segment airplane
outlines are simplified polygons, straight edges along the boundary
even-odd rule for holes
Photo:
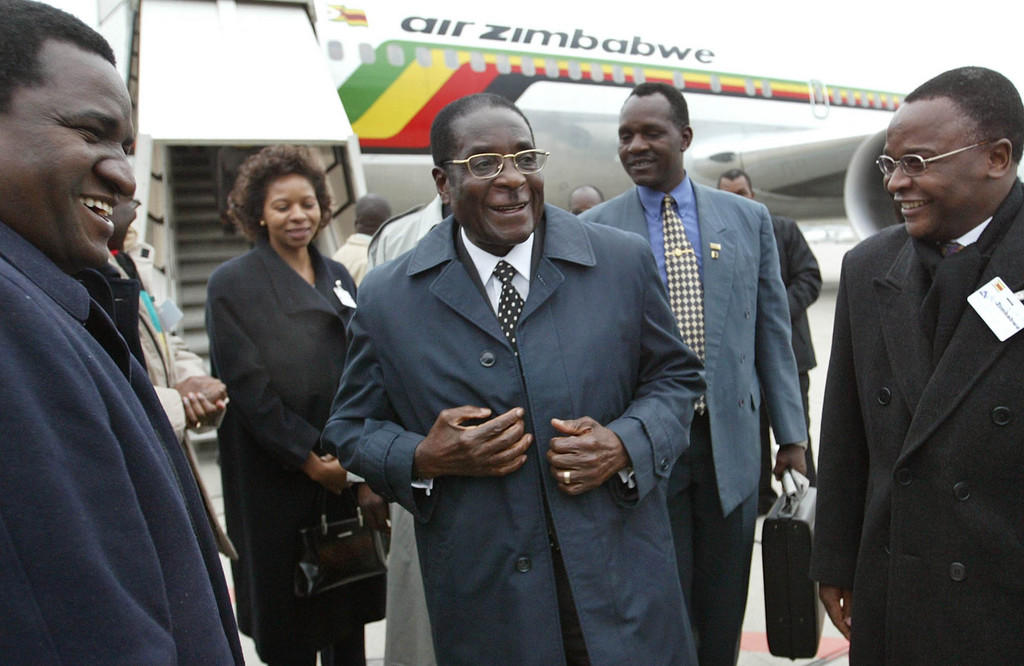
[[[685,159],[693,179],[714,186],[720,173],[737,165],[750,172],[758,198],[775,212],[806,220],[843,218],[843,192],[864,191],[878,200],[852,217],[869,232],[896,219],[872,160],[881,152],[880,134],[903,95],[889,88],[827,82],[819,74],[833,65],[824,59],[795,58],[785,49],[739,48],[731,22],[703,22],[713,28],[682,32],[654,21],[631,21],[656,6],[649,0],[630,0],[630,13],[580,11],[521,0],[512,12],[467,0],[453,0],[431,7],[402,0],[366,0],[350,6],[326,0],[49,0],[95,26],[111,42],[135,105],[137,140],[134,158],[139,237],[150,246],[159,283],[150,285],[156,299],[175,300],[185,313],[180,330],[194,352],[206,353],[203,313],[206,277],[219,263],[247,249],[244,240],[223,231],[221,209],[237,167],[248,152],[275,142],[313,146],[323,157],[336,204],[331,223],[316,243],[330,255],[353,229],[354,201],[369,190],[387,197],[396,213],[434,198],[428,134],[433,114],[453,98],[485,90],[507,95],[523,110],[535,129],[537,144],[553,154],[545,170],[547,202],[565,206],[571,189],[586,182],[613,196],[631,185],[617,160],[617,114],[632,86],[639,81],[664,81],[684,89],[696,138]],[[698,5],[690,10],[723,16],[720,7]],[[861,178],[856,190],[844,183],[851,173]]]
[[[328,3],[318,22],[318,33],[335,83],[361,148],[368,189],[388,197],[397,211],[434,197],[429,155],[429,126],[434,115],[444,104],[467,94],[486,91],[501,94],[516,102],[533,124],[537,145],[553,153],[545,170],[547,201],[565,206],[570,190],[581,184],[594,184],[609,197],[631,185],[617,161],[617,113],[633,85],[643,81],[661,81],[681,88],[689,103],[695,139],[685,158],[688,171],[696,181],[715,186],[719,173],[737,166],[750,173],[758,198],[775,212],[802,220],[842,218],[844,186],[848,172],[855,172],[877,199],[886,197],[872,160],[880,153],[879,136],[903,97],[899,92],[825,82],[809,75],[811,67],[800,61],[773,63],[742,62],[726,48],[680,40],[677,31],[661,32],[655,22],[632,25],[612,13],[584,12],[579,14],[517,11],[513,19],[493,5],[453,1],[432,7],[402,2],[357,2],[353,4]],[[878,205],[855,220],[868,224],[879,211],[891,216],[891,206]],[[860,162],[850,165],[856,151],[870,137],[875,139]]]

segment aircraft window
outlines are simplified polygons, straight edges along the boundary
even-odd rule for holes
[[[552,78],[559,78],[559,69],[557,61],[553,59],[545,59],[545,69],[547,77]]]
[[[646,81],[646,77],[645,73],[643,69],[639,67],[634,67],[633,72],[634,84],[638,84],[637,85]]]
[[[432,64],[432,54],[430,49],[423,47],[416,47],[416,60],[418,65],[424,68],[429,68]]]
[[[603,82],[605,79],[603,68],[601,64],[596,62],[590,63],[590,77],[592,81],[599,82]]]
[[[451,49],[446,49],[444,52],[444,60],[446,67],[453,70],[458,69],[459,65],[459,61],[457,53]]]
[[[473,51],[470,55],[470,67],[475,72],[484,72],[486,69],[486,64],[484,56],[482,53]]]
[[[621,84],[625,82],[625,77],[623,69],[620,65],[614,65],[612,69],[612,80],[616,83]]]
[[[405,56],[403,48],[397,44],[390,44],[387,49],[387,58],[389,64],[396,67],[403,66],[405,63]]]
[[[376,59],[376,54],[372,45],[368,43],[361,43],[358,48],[360,61],[364,64],[373,64]]]
[[[582,79],[582,69],[581,64],[577,61],[570,61],[568,64],[568,72],[570,80],[578,81]]]
[[[336,40],[329,40],[327,44],[327,50],[329,59],[339,61],[343,59],[343,47],[342,43]]]
[[[765,98],[771,98],[773,95],[771,84],[771,82],[767,80],[762,80],[762,93]]]
[[[528,56],[523,56],[521,59],[521,71],[524,76],[531,77],[536,74],[535,64],[533,58]]]
[[[748,78],[745,81],[745,91],[748,96],[756,96],[756,87],[754,81]]]
[[[681,89],[685,89],[686,86],[685,79],[681,71],[675,71],[673,74],[673,82],[676,88]]]
[[[507,54],[498,54],[496,58],[496,65],[497,71],[501,74],[509,74],[511,71],[511,65],[509,57]]]
[[[717,74],[712,74],[710,77],[710,88],[712,92],[717,93],[722,92],[722,86],[720,78]]]
[[[811,79],[808,83],[809,100],[813,116],[819,119],[823,119],[828,117],[830,109],[830,103],[826,87],[820,80],[815,79]]]

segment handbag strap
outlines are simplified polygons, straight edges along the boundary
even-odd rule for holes
[[[328,498],[328,491],[321,485],[317,484],[317,489],[318,493],[316,498],[319,509],[319,523],[321,534],[326,535],[328,531],[327,502]],[[353,484],[349,484],[342,492],[343,494],[347,493],[351,498],[356,510],[356,515],[358,519],[360,528],[364,525],[364,518],[359,504],[357,495],[353,488]]]

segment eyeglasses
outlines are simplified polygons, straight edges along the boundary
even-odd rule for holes
[[[465,164],[472,176],[482,179],[492,179],[497,177],[502,171],[506,158],[511,158],[515,169],[520,173],[526,175],[538,173],[542,170],[550,153],[546,151],[535,149],[529,149],[512,154],[484,153],[472,155],[465,159],[447,161],[442,164]]]
[[[992,142],[987,140],[929,158],[924,158],[915,154],[904,155],[898,161],[886,155],[879,156],[876,160],[876,164],[885,177],[891,176],[899,165],[906,177],[915,177],[926,173],[928,163],[936,161]]]

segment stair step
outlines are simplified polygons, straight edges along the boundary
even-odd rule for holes
[[[179,281],[188,283],[205,282],[208,280],[210,274],[223,262],[213,261],[200,262],[190,263],[180,267],[178,273]]]
[[[195,353],[205,359],[208,359],[209,351],[209,342],[204,328],[203,332],[191,332],[187,331],[180,333],[188,348]]]
[[[174,203],[176,207],[197,208],[203,208],[212,209],[213,213],[217,211],[217,198],[213,193],[201,194],[196,194],[188,193],[180,194],[176,192],[174,198]]]
[[[187,250],[179,245],[178,256],[178,262],[180,268],[197,264],[203,264],[214,263],[218,266],[222,263],[245,251],[243,248],[232,247],[213,244],[214,245],[200,246],[190,245]]]
[[[205,311],[201,309],[190,308],[184,312],[183,320],[179,323],[179,328],[187,331],[193,331],[201,329],[205,332]]]

